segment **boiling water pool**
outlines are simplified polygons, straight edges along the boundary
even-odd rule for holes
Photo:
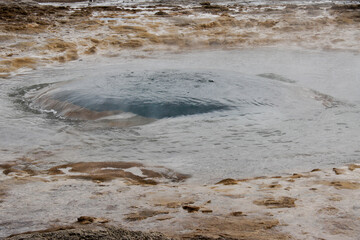
[[[189,181],[211,182],[227,177],[243,177],[274,174],[342,165],[360,161],[360,146],[358,142],[360,131],[360,55],[349,52],[337,52],[267,49],[220,51],[204,51],[176,54],[158,54],[142,57],[123,57],[103,59],[95,59],[73,62],[61,67],[47,68],[2,81],[0,108],[1,139],[0,150],[0,161],[10,161],[19,157],[32,157],[41,162],[34,167],[43,169],[70,162],[122,161],[137,162],[152,166],[163,166],[192,176]]]

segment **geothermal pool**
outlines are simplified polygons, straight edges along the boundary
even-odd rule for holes
[[[317,168],[338,166],[359,161],[360,149],[358,142],[360,130],[360,97],[358,88],[360,84],[360,55],[351,52],[292,50],[269,48],[242,50],[195,51],[190,53],[173,53],[107,58],[86,59],[61,66],[44,68],[2,81],[0,111],[1,136],[0,161],[5,162],[24,157],[37,158],[36,170],[46,169],[62,164],[77,162],[121,161],[142,163],[148,166],[162,166],[191,176],[187,181],[212,182],[229,177],[244,177],[286,173]]]

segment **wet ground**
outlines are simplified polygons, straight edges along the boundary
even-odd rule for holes
[[[88,215],[76,224],[111,224],[137,230],[160,231],[172,237],[190,237],[197,236],[260,239],[340,239],[352,239],[359,235],[359,206],[352,200],[359,195],[359,165],[360,152],[358,143],[360,110],[358,88],[360,81],[359,26],[358,5],[348,2],[256,2],[166,3],[123,2],[96,2],[90,8],[87,3],[2,5],[1,26],[0,153],[0,228],[0,236],[58,226],[72,226],[78,217]]]
[[[34,68],[51,63],[72,61],[90,55],[113,56],[125,51],[134,49],[150,52],[156,52],[160,50],[172,50],[221,48],[240,47],[244,48],[264,46],[295,46],[310,49],[327,49],[359,51],[359,6],[356,2],[340,1],[325,2],[321,1],[282,1],[264,2],[260,1],[240,2],[208,2],[201,4],[197,2],[159,2],[155,1],[149,2],[137,1],[133,2],[101,1],[90,6],[85,3],[57,3],[37,5],[31,4],[6,5],[2,0],[0,34],[1,47],[0,72],[3,77],[10,76],[15,72],[25,68]]]
[[[311,191],[300,196],[297,189],[304,184],[309,189],[329,185],[330,190],[319,193],[318,198],[329,198],[340,195],[345,202],[352,194],[346,195],[342,186],[356,194],[358,187],[355,171],[342,172],[337,182],[334,173],[322,173],[300,182],[290,183],[300,177],[267,178],[249,183],[254,190],[243,204],[232,199],[242,199],[246,187],[213,190],[213,184],[225,178],[241,178],[265,175],[270,176],[320,168],[330,168],[358,161],[359,150],[357,142],[359,127],[359,98],[355,87],[359,82],[359,54],[348,52],[289,50],[270,48],[252,50],[212,51],[198,51],[190,53],[168,53],[139,58],[130,57],[88,60],[40,70],[4,80],[1,104],[4,141],[1,150],[2,160],[3,201],[5,234],[14,233],[62,224],[71,224],[81,215],[90,215],[107,219],[114,224],[119,223],[134,229],[158,230],[173,236],[185,236],[191,228],[186,222],[194,222],[192,208],[200,222],[209,221],[208,225],[199,228],[204,235],[207,230],[213,237],[224,229],[208,228],[232,212],[250,211],[250,219],[236,216],[227,223],[229,228],[251,225],[258,232],[257,239],[273,234],[275,240],[286,236],[276,230],[283,224],[298,224],[288,219],[290,211],[279,219],[261,213],[254,206],[269,205],[271,209],[296,207],[296,211],[307,211]],[[132,108],[111,109],[124,97],[131,106],[143,107],[142,101],[150,105],[145,112]],[[333,230],[335,235],[319,233],[319,236],[342,236],[353,236],[355,225],[348,231]],[[175,114],[167,117],[169,105],[182,100],[186,108],[173,108]],[[189,113],[187,109],[196,110],[215,103],[225,107]],[[250,233],[226,231],[228,236],[239,237]],[[228,208],[221,204],[224,193],[229,200]],[[270,192],[256,193],[267,184]],[[157,115],[147,116],[155,106]],[[230,180],[226,184],[237,185],[238,181]],[[355,219],[358,213],[354,213],[346,219]],[[339,68],[339,59],[347,66]],[[298,199],[301,207],[292,204]],[[98,201],[105,202],[101,209]],[[322,208],[321,204],[309,208]],[[330,201],[331,208],[338,208]],[[339,216],[338,211],[330,216]],[[27,216],[19,219],[25,212]],[[35,193],[34,197],[25,197]],[[141,225],[132,223],[140,221]]]

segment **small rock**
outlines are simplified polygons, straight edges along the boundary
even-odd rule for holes
[[[236,185],[238,181],[234,179],[228,178],[226,179],[224,179],[220,181],[217,183],[216,184],[231,185]]]
[[[158,16],[168,16],[169,14],[165,12],[160,10],[161,11],[156,12],[155,15]]]
[[[206,1],[207,2],[201,2],[200,5],[205,6],[210,6],[211,5],[210,2]]]
[[[93,222],[94,222],[95,217],[86,216],[82,216],[78,218],[77,221],[78,222],[82,224],[89,224]]]
[[[199,211],[200,207],[196,206],[185,205],[184,207],[183,205],[183,209],[188,211],[190,213]]]
[[[334,171],[336,175],[344,174],[345,173],[345,169],[333,168],[333,172]]]
[[[77,221],[78,222],[81,224],[85,224],[98,223],[105,223],[109,222],[109,220],[104,218],[99,218],[88,216],[82,216],[78,218]]]
[[[303,175],[296,173],[295,173],[291,176],[289,177],[292,178],[302,178],[303,176]]]
[[[254,201],[254,204],[259,205],[263,205],[267,207],[268,208],[290,208],[295,207],[295,203],[296,199],[295,198],[287,197],[281,197],[277,199],[271,198],[264,199],[262,200],[258,200]]]
[[[210,209],[204,209],[200,211],[203,213],[210,213],[214,212]]]
[[[236,216],[247,216],[247,215],[240,211],[235,211],[237,212],[232,212],[230,215],[238,217]]]

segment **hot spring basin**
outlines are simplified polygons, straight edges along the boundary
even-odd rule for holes
[[[248,114],[262,107],[271,108],[285,106],[284,98],[290,99],[294,94],[294,89],[281,82],[272,80],[257,76],[247,76],[239,73],[228,71],[196,71],[188,69],[176,70],[167,70],[146,71],[124,71],[114,75],[109,75],[100,77],[94,76],[86,79],[69,81],[52,84],[42,88],[35,87],[27,93],[26,98],[32,108],[54,113],[58,116],[70,119],[93,120],[116,115],[123,119],[155,119],[170,118],[189,115],[220,112],[226,115],[225,111],[235,110],[240,114]],[[293,97],[290,102],[294,101]]]

